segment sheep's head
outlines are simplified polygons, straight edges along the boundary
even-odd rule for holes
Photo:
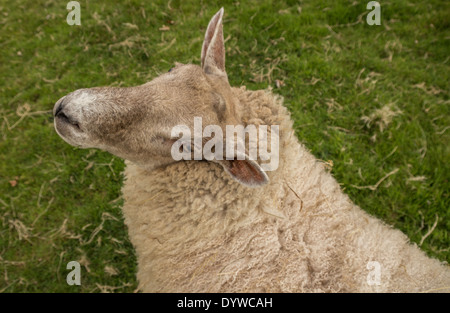
[[[203,126],[210,125],[219,125],[224,131],[226,125],[237,125],[242,123],[236,108],[238,101],[229,84],[225,68],[225,52],[222,25],[223,10],[222,8],[211,20],[207,29],[201,53],[201,66],[178,64],[168,72],[141,86],[124,88],[107,87],[79,89],[59,99],[54,106],[55,128],[58,134],[69,144],[83,148],[99,148],[149,169],[168,165],[175,162],[172,153],[173,144],[177,141],[170,132],[176,125],[185,125],[194,130],[194,117],[201,117]],[[222,165],[227,172],[244,185],[257,186],[265,184],[268,180],[267,176],[260,166],[246,155],[230,160],[210,160]]]

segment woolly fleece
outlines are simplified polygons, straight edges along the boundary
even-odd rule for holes
[[[282,104],[282,99],[268,91],[248,91],[244,88],[232,88],[240,102],[239,108],[244,124],[280,125],[280,156],[278,170],[267,173],[271,181],[262,188],[248,188],[236,182],[218,164],[204,161],[183,161],[149,172],[127,161],[123,191],[125,201],[123,211],[130,238],[136,250],[138,262],[138,278],[140,290],[147,292],[397,292],[448,291],[450,287],[450,271],[447,265],[428,257],[416,246],[411,244],[403,233],[370,216],[354,204],[343,192],[334,178],[296,138],[288,111]],[[379,262],[381,271],[380,285],[368,285],[368,276],[373,269],[367,266],[370,261]]]

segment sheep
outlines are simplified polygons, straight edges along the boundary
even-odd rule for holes
[[[447,291],[450,287],[450,271],[447,265],[427,256],[402,233],[368,214],[352,202],[329,172],[295,136],[289,112],[283,105],[283,99],[268,90],[253,91],[229,86],[226,70],[222,20],[224,12],[222,7],[209,22],[201,52],[201,66],[177,64],[172,70],[141,86],[124,88],[93,88],[77,90],[58,100],[54,107],[55,130],[67,143],[84,148],[99,148],[126,159],[125,178],[122,190],[124,199],[123,212],[129,235],[137,255],[139,289],[144,292],[406,292]],[[278,169],[265,172],[261,160],[250,160],[246,150],[242,159],[174,161],[171,152],[175,141],[170,132],[176,125],[186,124],[191,128],[195,116],[202,118],[205,125],[220,125],[224,130],[226,125],[278,125],[279,147]]]

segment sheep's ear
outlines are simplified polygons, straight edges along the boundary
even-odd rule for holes
[[[201,65],[205,73],[210,74],[221,76],[227,78],[225,67],[225,53],[223,33],[222,17],[223,17],[224,10],[222,7],[212,18],[209,23],[208,27],[206,31],[205,37],[202,48],[201,55]]]
[[[269,180],[267,175],[257,162],[249,159],[247,155],[245,160],[226,160],[218,161],[230,175],[240,183],[246,186],[251,187],[258,187],[267,184]]]

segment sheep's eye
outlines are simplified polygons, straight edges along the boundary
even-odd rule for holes
[[[174,69],[172,68],[171,68],[167,71],[170,72]]]

